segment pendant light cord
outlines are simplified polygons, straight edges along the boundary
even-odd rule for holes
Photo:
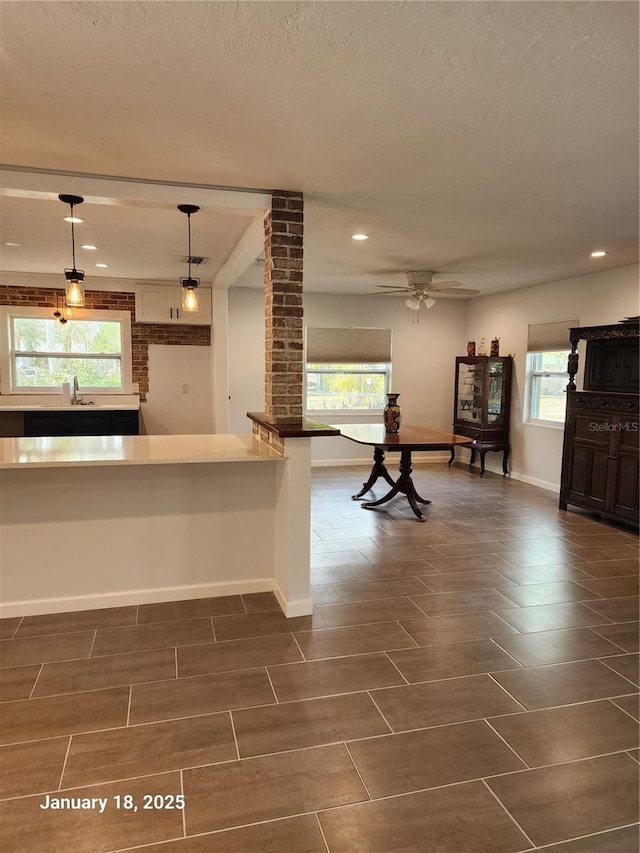
[[[72,246],[72,255],[73,269],[76,270],[75,249],[75,235],[73,217],[74,219],[73,210],[74,212],[74,207],[73,203],[70,203],[71,218]]]
[[[188,221],[188,277],[191,282],[191,227],[190,223],[191,213],[187,213]]]

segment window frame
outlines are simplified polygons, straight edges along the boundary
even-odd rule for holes
[[[23,387],[15,385],[15,359],[16,353],[13,347],[13,319],[53,319],[53,308],[10,305],[0,307],[0,394],[5,395],[60,395],[60,387]],[[119,354],[122,385],[116,387],[94,386],[80,386],[79,392],[92,395],[108,395],[131,394],[133,384],[132,369],[131,315],[129,311],[82,309],[73,308],[71,316],[66,317],[68,322],[79,320],[118,322],[121,328],[121,348]],[[100,354],[74,353],[74,358],[100,358]],[[70,357],[66,354],[51,353],[53,357]],[[107,357],[113,357],[118,355],[110,352]],[[48,353],[40,354],[46,357]]]
[[[309,373],[334,375],[347,373],[356,375],[383,374],[385,378],[385,386],[384,395],[388,394],[391,386],[391,376],[392,366],[391,362],[384,362],[386,369],[381,371],[379,367],[380,362],[370,365],[376,368],[371,370],[362,369],[352,370],[322,368],[309,370],[310,363],[305,360],[304,382],[305,408],[305,415],[314,417],[331,415],[341,419],[357,416],[360,420],[365,415],[380,415],[383,411],[384,405],[379,408],[335,409],[314,409],[308,407],[308,379]],[[340,367],[348,367],[349,363],[342,363]]]
[[[540,385],[540,380],[550,377],[562,377],[569,384],[569,375],[567,370],[561,371],[555,371],[543,370],[537,367],[536,363],[549,353],[562,353],[567,358],[571,350],[567,349],[528,352],[526,359],[526,412],[524,422],[528,424],[564,430],[566,418],[566,407],[564,420],[553,420],[537,417],[533,414],[535,410],[539,411]],[[565,404],[566,402],[566,390],[565,392]]]

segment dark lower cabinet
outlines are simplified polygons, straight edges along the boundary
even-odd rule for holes
[[[577,505],[602,515],[637,525],[639,508],[638,494],[639,482],[639,466],[638,397],[571,391],[568,398],[568,415],[565,430],[565,451],[561,501],[561,507],[566,509],[567,504]]]
[[[130,435],[139,435],[139,414],[137,410],[96,410],[85,411],[24,412],[24,435],[33,437],[48,436]]]

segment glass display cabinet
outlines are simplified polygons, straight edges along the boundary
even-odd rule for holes
[[[453,433],[475,439],[475,444],[471,451],[470,467],[475,463],[476,454],[480,454],[480,476],[484,474],[486,452],[503,451],[503,475],[507,474],[507,466],[509,454],[509,421],[512,367],[512,358],[496,356],[456,357]],[[454,460],[456,450],[452,450],[449,466]]]

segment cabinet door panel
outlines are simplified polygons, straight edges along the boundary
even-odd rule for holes
[[[140,286],[136,293],[136,321],[146,323],[179,323],[175,304],[175,288],[159,286]]]
[[[610,451],[611,435],[608,416],[595,416],[591,413],[580,413],[572,418],[569,427],[572,433],[571,446],[571,456],[569,468],[569,500],[597,510],[604,510],[606,503],[606,490]]]
[[[139,416],[137,411],[123,411],[121,412],[111,412],[111,432],[115,435],[139,435]]]
[[[25,436],[37,437],[50,436],[63,436],[69,434],[67,420],[62,412],[41,413],[25,412],[24,417],[24,432]]]
[[[622,518],[637,522],[640,507],[639,492],[640,481],[639,474],[639,443],[640,437],[637,418],[622,416],[619,421],[615,452],[616,457],[616,476],[612,510]]]
[[[104,435],[111,434],[110,412],[90,411],[77,413],[68,413],[67,418],[69,434],[77,436]]]

